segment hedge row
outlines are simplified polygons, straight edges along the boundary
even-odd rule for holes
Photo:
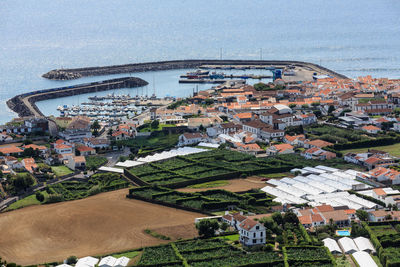
[[[361,198],[375,203],[383,207],[386,207],[386,204],[384,202],[369,196],[364,195],[357,192],[353,190],[351,190],[347,191],[351,194],[355,194],[357,196]]]

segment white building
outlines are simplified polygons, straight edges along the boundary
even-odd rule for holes
[[[352,254],[352,255],[355,260],[360,267],[378,267],[378,266],[373,259],[367,252],[363,251],[359,251]]]
[[[368,253],[374,253],[376,252],[375,249],[369,239],[368,239],[364,237],[358,237],[353,239],[355,244],[356,244],[359,250],[360,251],[364,251]]]
[[[88,257],[80,258],[75,265],[75,267],[95,267],[95,266],[99,261],[98,259],[90,256],[86,256]]]
[[[338,243],[342,250],[345,254],[352,254],[358,251],[359,251],[358,248],[352,239],[348,237],[343,237],[338,240]]]
[[[261,245],[266,243],[265,232],[265,227],[261,224],[258,222],[248,218],[242,222],[239,226],[239,230],[240,242],[246,246]]]
[[[324,244],[325,248],[326,246],[332,254],[342,254],[342,252],[339,246],[335,240],[331,238],[326,238],[322,240]]]

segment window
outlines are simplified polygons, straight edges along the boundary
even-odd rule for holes
[[[256,229],[259,230],[259,226],[256,226]]]
[[[261,231],[260,236],[263,237],[263,232],[262,233]]]
[[[254,233],[253,235],[254,239],[256,237],[256,233]]]
[[[257,243],[256,242],[256,239],[253,239],[253,244]]]

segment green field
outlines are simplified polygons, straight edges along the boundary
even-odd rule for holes
[[[103,165],[108,162],[108,159],[106,157],[100,156],[87,156],[86,158],[85,156],[86,162],[86,168],[90,170],[94,167],[94,168],[98,168],[102,166]]]
[[[25,207],[35,205],[39,205],[42,203],[36,199],[36,195],[34,194],[29,196],[28,196],[11,204],[7,209],[9,211]],[[42,193],[46,198],[48,195],[46,192],[42,192]]]
[[[147,132],[160,131],[165,127],[174,127],[177,125],[171,124],[159,124],[158,128],[151,128],[151,126],[150,125],[146,127],[140,129],[139,132]]]
[[[354,149],[342,150],[343,155],[350,152],[355,153],[367,152],[369,148],[370,149],[381,150],[389,153],[393,156],[400,157],[400,143],[398,143],[396,144],[384,146],[380,146],[365,148],[358,148]]]
[[[51,168],[54,174],[58,177],[64,176],[70,174],[74,172],[67,167],[65,166],[52,166]]]
[[[225,186],[229,184],[229,182],[225,180],[218,180],[220,181],[215,181],[203,183],[195,185],[189,186],[189,188],[199,189],[206,188],[211,188],[216,187]]]

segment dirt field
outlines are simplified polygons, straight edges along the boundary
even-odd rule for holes
[[[209,188],[190,188],[186,187],[186,188],[177,189],[178,191],[185,192],[196,192],[209,190],[214,189],[222,189],[233,192],[237,192],[246,191],[255,188],[261,188],[266,186],[266,185],[265,181],[261,181],[261,177],[248,177],[250,178],[242,179],[238,179],[228,180],[229,184],[227,185]]]
[[[0,256],[9,262],[15,262],[22,265],[35,264],[54,261],[61,261],[71,255],[81,256],[96,255],[120,251],[167,242],[158,239],[143,233],[144,229],[148,228],[169,236],[174,239],[179,237],[186,238],[192,238],[197,234],[194,224],[194,219],[203,215],[166,207],[137,200],[126,199],[127,189],[115,191],[101,194],[85,199],[48,205],[36,206],[29,207],[14,211],[0,214],[0,227],[1,231],[0,246]]]

